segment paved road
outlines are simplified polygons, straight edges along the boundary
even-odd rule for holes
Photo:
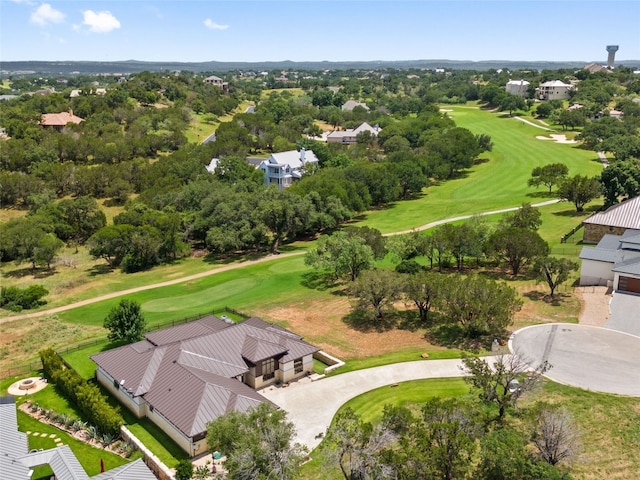
[[[463,363],[458,359],[451,360],[424,360],[377,367],[332,376],[313,382],[308,381],[295,383],[287,388],[271,388],[260,391],[260,393],[286,411],[289,419],[295,424],[297,432],[297,441],[308,447],[311,452],[323,439],[318,435],[325,433],[338,409],[347,401],[361,394],[376,388],[400,382],[420,379],[461,377],[465,375],[460,367]]]
[[[594,391],[634,396],[640,396],[640,337],[605,328],[573,324],[547,324],[527,327],[514,333],[510,342],[510,348],[521,356],[531,365],[537,365],[546,360],[553,366],[545,376],[560,383]]]

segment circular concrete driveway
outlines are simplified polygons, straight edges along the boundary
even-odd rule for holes
[[[640,337],[603,328],[573,324],[546,324],[524,328],[514,333],[510,342],[511,351],[521,356],[529,365],[536,366],[546,360],[553,367],[546,373],[547,377],[560,383],[593,391],[634,396],[640,396]]]

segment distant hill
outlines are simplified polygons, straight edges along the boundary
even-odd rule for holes
[[[293,70],[317,70],[328,69],[341,70],[354,69],[369,70],[396,69],[431,69],[440,68],[461,70],[516,69],[549,70],[581,68],[589,62],[581,61],[550,62],[544,61],[514,61],[498,60],[476,61],[462,61],[439,59],[429,60],[384,61],[306,62],[281,61],[273,62],[148,62],[133,60],[109,62],[75,61],[26,61],[0,62],[0,73],[4,75],[34,74],[51,75],[95,74],[121,73],[126,74],[144,71],[175,71],[180,70],[196,72],[224,72],[237,70],[248,71]],[[617,66],[624,65],[634,67],[640,66],[640,60],[616,61]]]

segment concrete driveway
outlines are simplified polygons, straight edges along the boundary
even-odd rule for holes
[[[510,342],[511,351],[521,355],[526,362],[535,366],[546,360],[553,366],[545,376],[560,383],[594,391],[634,396],[640,396],[640,337],[609,329],[575,324],[548,324],[527,327],[514,333]]]
[[[525,328],[516,332],[510,342],[511,351],[519,354],[531,365],[537,365],[546,359],[552,366],[545,376],[560,383],[595,391],[635,396],[640,396],[640,337],[603,328],[570,324],[547,324]],[[462,362],[458,359],[448,360],[422,360],[366,369],[325,378],[314,382],[307,379],[292,384],[286,388],[268,388],[259,392],[287,412],[297,431],[297,441],[313,450],[322,440],[320,435],[325,433],[338,409],[347,401],[361,394],[379,387],[406,381],[432,378],[463,377]],[[485,357],[491,365],[496,357]]]
[[[461,367],[462,363],[459,359],[447,360],[428,360],[423,360],[371,368],[324,378],[314,382],[306,381],[293,383],[287,388],[269,388],[259,392],[288,413],[288,419],[294,423],[297,431],[297,441],[312,450],[322,441],[320,435],[325,433],[338,409],[347,401],[361,394],[376,388],[404,381],[433,378],[456,377],[464,376]]]
[[[610,315],[609,319],[603,326],[607,328],[631,334],[640,337],[640,296],[631,294],[617,292],[613,294],[609,307],[610,309]]]

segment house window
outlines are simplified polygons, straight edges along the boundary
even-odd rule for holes
[[[269,358],[271,359],[264,360],[262,363],[262,368],[263,380],[265,381],[274,378],[275,374],[275,362],[273,358]]]
[[[303,360],[301,359],[298,359],[294,360],[294,370],[295,374],[298,374],[303,372]]]

